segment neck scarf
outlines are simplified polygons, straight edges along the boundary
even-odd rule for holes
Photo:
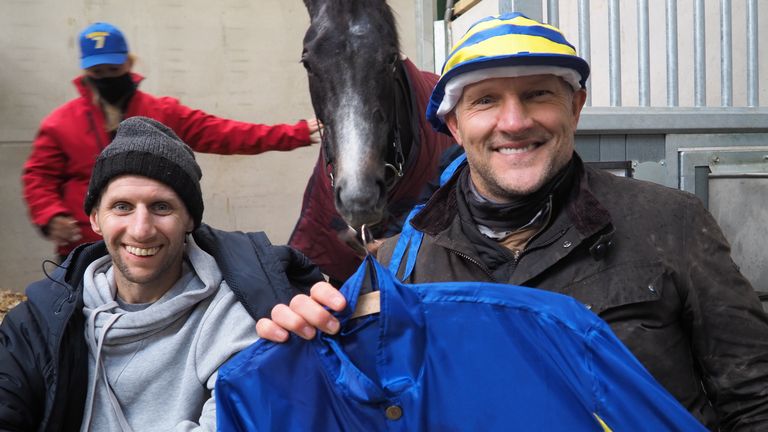
[[[497,203],[489,200],[478,193],[472,183],[468,170],[464,170],[459,180],[459,184],[470,214],[478,226],[486,227],[491,231],[498,233],[507,233],[518,230],[538,221],[550,212],[549,204],[551,196],[566,193],[570,190],[574,176],[574,167],[573,158],[557,174],[534,193],[518,198],[506,203]]]

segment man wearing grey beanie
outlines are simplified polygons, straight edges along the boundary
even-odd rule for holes
[[[272,246],[263,233],[226,233],[201,224],[204,208],[200,185],[201,171],[190,148],[167,126],[146,117],[133,117],[122,122],[112,143],[97,158],[84,204],[93,229],[105,240],[75,249],[59,270],[27,289],[29,300],[12,311],[0,326],[0,375],[11,379],[0,381],[0,429],[23,430],[216,430],[216,415],[213,391],[219,365],[255,340],[254,322],[278,302],[284,302],[322,278],[318,270],[300,254],[286,247]]]

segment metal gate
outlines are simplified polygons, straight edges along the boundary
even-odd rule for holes
[[[768,249],[764,245],[768,240],[768,109],[760,104],[768,100],[766,73],[760,74],[759,59],[768,57],[768,46],[759,46],[758,23],[768,20],[768,10],[758,11],[758,0],[746,0],[733,5],[730,0],[654,1],[652,10],[648,0],[612,0],[591,2],[587,0],[463,0],[455,3],[448,0],[448,19],[435,24],[436,68],[442,66],[446,43],[441,46],[439,42],[457,40],[472,22],[484,15],[517,11],[560,27],[571,41],[577,41],[577,51],[591,63],[593,72],[588,84],[589,98],[581,117],[575,145],[585,161],[625,163],[631,167],[633,177],[692,192],[701,198],[721,226],[732,247],[733,258],[762,297],[768,311]],[[602,85],[591,86],[593,78]]]

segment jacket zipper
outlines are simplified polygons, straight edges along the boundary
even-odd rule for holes
[[[449,249],[449,251],[466,260],[474,264],[478,267],[488,276],[491,281],[497,282],[493,275],[489,272],[485,266],[473,258],[459,251],[453,249]]]
[[[514,266],[512,272],[514,273],[519,262],[523,255],[528,251],[538,249],[549,246],[564,235],[567,230],[562,230],[545,243],[529,249],[519,250],[512,252]],[[466,260],[474,264],[478,267],[494,282],[498,282],[489,270],[482,264],[473,258],[461,252],[454,249],[448,249],[449,251]]]
[[[89,111],[86,113],[91,127],[91,129],[95,136],[100,151],[104,150],[106,146],[103,145],[99,131],[96,126],[95,121],[93,117],[93,113]]]
[[[515,265],[516,266],[519,262],[520,258],[522,255],[524,251],[522,250],[515,250],[513,253],[513,258]]]

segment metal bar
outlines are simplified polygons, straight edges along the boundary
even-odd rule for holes
[[[721,94],[721,106],[728,107],[733,105],[733,72],[732,49],[732,13],[731,0],[721,0]]]
[[[758,140],[763,143],[768,142],[768,108],[732,107],[633,107],[590,107],[583,110],[580,117],[577,134],[616,134],[618,129],[627,134],[663,134],[667,135],[682,134],[744,134],[744,139],[748,136],[754,137],[758,133],[766,135]]]
[[[610,106],[621,106],[621,60],[620,31],[619,29],[620,21],[619,0],[610,0],[608,5],[609,15],[609,70],[610,92]]]
[[[417,47],[417,61],[420,69],[432,71],[435,70],[433,49],[434,45],[434,26],[433,22],[436,11],[434,1],[424,0],[416,1],[416,21]]]
[[[502,13],[519,12],[534,20],[543,21],[543,9],[541,0],[498,0],[499,8],[499,12]]]
[[[759,78],[758,45],[758,15],[757,0],[749,0],[747,4],[747,105],[751,107],[756,107],[760,105],[759,100]]]
[[[559,27],[559,0],[547,0],[547,13],[548,23],[556,27]]]
[[[452,23],[454,15],[454,0],[446,0],[446,8],[444,12],[444,21],[445,31],[444,35],[445,53],[445,57],[444,61],[447,60],[448,55],[450,54],[453,43],[453,32]]]
[[[667,105],[673,107],[678,106],[679,102],[678,69],[678,59],[677,14],[677,0],[667,0],[666,5],[666,59],[667,75],[666,79],[667,85]]]
[[[706,78],[705,49],[705,21],[704,0],[695,0],[694,5],[694,105],[698,107],[706,106]]]
[[[645,107],[650,106],[650,68],[649,45],[649,19],[648,0],[637,0],[638,38],[638,96],[639,106]]]
[[[589,11],[590,7],[590,0],[579,0],[578,5],[578,32],[579,44],[578,49],[580,56],[590,63],[590,56],[591,58],[590,47],[591,40],[590,31],[590,15]],[[587,95],[586,106],[592,106],[591,93],[591,88],[589,80],[587,83]]]
[[[498,10],[500,14],[504,14],[514,12],[516,11],[515,6],[517,6],[513,4],[514,0],[498,0]]]

